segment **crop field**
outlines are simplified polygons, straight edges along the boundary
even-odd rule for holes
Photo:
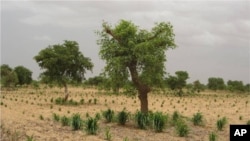
[[[250,119],[250,95],[241,93],[232,93],[224,91],[204,91],[197,95],[178,97],[168,92],[163,93],[159,92],[150,92],[148,98],[150,113],[162,112],[165,117],[165,124],[164,129],[160,132],[156,132],[153,126],[149,125],[144,129],[140,129],[136,123],[134,114],[140,110],[140,102],[137,96],[131,96],[110,94],[104,91],[93,88],[73,87],[69,87],[70,95],[68,104],[60,104],[59,97],[64,97],[64,89],[55,87],[53,88],[45,87],[40,89],[24,88],[20,88],[16,90],[10,91],[1,90],[1,141],[31,140],[42,141],[101,141],[105,140],[122,141],[208,141],[213,132],[218,141],[229,141],[229,124],[246,124]],[[176,112],[185,123],[188,132],[182,137],[179,133],[177,128],[173,121],[173,113]],[[86,128],[86,121],[91,117],[98,117],[97,123],[98,129],[94,135],[90,135]],[[117,114],[123,110],[130,114],[124,125],[118,124]],[[109,108],[114,111],[114,117],[111,122],[107,122],[103,113]],[[201,113],[203,120],[201,125],[194,125],[193,120],[193,114]],[[79,129],[74,129],[72,116],[79,114],[81,119],[79,125]],[[220,131],[216,123],[218,119],[227,119],[224,126]],[[62,117],[70,120],[63,123]]]

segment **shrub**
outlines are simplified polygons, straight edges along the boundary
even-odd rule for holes
[[[149,118],[147,114],[140,112],[142,111],[137,111],[135,115],[135,119],[136,123],[140,129],[147,129],[145,128],[149,125],[150,121]]]
[[[114,111],[110,109],[107,110],[103,112],[103,116],[106,120],[107,123],[108,121],[108,123],[112,121],[114,117]]]
[[[202,114],[198,112],[199,113],[194,114],[192,120],[194,125],[202,125],[203,121],[203,115]]]
[[[91,118],[91,117],[87,119],[85,126],[85,130],[86,130],[88,134],[95,135],[97,133],[98,127],[98,122],[97,124],[98,120],[95,118]]]
[[[155,114],[154,112],[153,119],[153,126],[156,132],[162,132],[165,127],[167,117],[165,116],[160,112],[156,112]]]
[[[217,141],[217,135],[213,132],[212,131],[209,135],[209,141]]]
[[[184,121],[180,120],[178,120],[176,126],[176,130],[178,135],[181,137],[187,136],[189,132],[189,129],[187,125]]]
[[[55,113],[53,113],[53,120],[58,122],[60,120],[60,116]]]
[[[224,127],[227,122],[227,121],[226,117],[224,117],[222,118],[216,121],[218,122],[216,123],[217,125],[217,129],[221,131]]]
[[[118,123],[121,125],[125,125],[126,121],[128,120],[129,114],[129,113],[124,110],[120,112],[119,112],[117,117],[118,119]]]
[[[82,120],[80,116],[80,114],[74,114],[72,118],[72,124],[73,130],[77,130],[81,129],[82,125]]]
[[[61,118],[61,122],[62,126],[69,126],[70,124],[70,119],[68,117],[64,116],[62,117]]]

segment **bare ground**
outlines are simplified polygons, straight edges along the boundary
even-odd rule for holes
[[[155,94],[149,93],[149,109],[153,111],[160,111],[169,114],[169,118],[174,111],[178,111],[188,119],[192,118],[193,114],[200,112],[203,114],[205,122],[203,126],[194,126],[189,119],[188,124],[190,131],[187,137],[178,137],[174,127],[168,124],[162,133],[155,133],[152,129],[142,130],[137,128],[133,120],[130,120],[125,126],[121,126],[114,122],[109,124],[105,123],[103,119],[98,122],[100,127],[97,135],[88,135],[84,130],[74,131],[68,126],[64,127],[58,122],[53,121],[52,116],[53,112],[61,116],[65,115],[70,117],[75,113],[79,113],[83,119],[86,119],[86,113],[93,117],[98,112],[100,113],[108,108],[110,108],[117,112],[122,111],[125,107],[128,112],[135,113],[140,107],[140,103],[137,97],[130,97],[122,95],[109,95],[95,89],[77,88],[72,87],[70,89],[70,98],[76,101],[85,100],[85,104],[76,106],[62,105],[57,105],[51,101],[52,98],[63,97],[63,89],[57,88],[45,88],[37,90],[25,88],[19,89],[15,91],[1,91],[1,141],[18,140],[26,140],[27,136],[33,136],[35,140],[40,141],[97,141],[105,140],[105,132],[107,127],[109,126],[113,141],[122,141],[126,138],[130,141],[161,141],[165,140],[170,141],[208,141],[209,133],[214,132],[218,135],[218,140],[223,141],[229,141],[229,124],[245,124],[250,118],[250,95],[225,92],[217,92],[209,91],[203,92],[197,96],[179,97],[171,95]],[[221,117],[225,117],[229,120],[223,131],[217,131],[216,122]],[[97,99],[97,104],[93,103],[94,99]],[[91,104],[87,103],[91,98]]]

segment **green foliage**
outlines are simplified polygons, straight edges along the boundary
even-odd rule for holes
[[[208,82],[207,87],[212,90],[223,90],[225,87],[224,80],[221,78],[210,77],[208,80]]]
[[[194,114],[192,120],[194,125],[202,125],[203,123],[203,115],[202,114],[198,112],[199,113]]]
[[[59,97],[55,99],[55,104],[60,105],[70,105],[77,106],[79,103],[78,102],[73,100],[73,99],[68,100],[70,101],[64,101],[66,100],[60,97]]]
[[[249,125],[250,125],[250,120],[248,120],[246,124]]]
[[[174,111],[173,116],[172,114],[172,119],[174,126],[176,124],[181,117],[181,116],[178,111]]]
[[[26,135],[26,141],[35,141],[33,134],[32,136],[30,136]]]
[[[106,128],[105,132],[105,136],[106,138],[105,139],[109,141],[111,141],[112,137],[111,133],[110,132],[110,128]]]
[[[155,114],[154,112],[153,119],[153,126],[156,132],[162,132],[165,127],[167,119],[167,116],[166,116],[160,112],[156,112]]]
[[[18,79],[18,84],[21,85],[26,84],[30,84],[32,81],[32,72],[28,69],[23,66],[18,66],[14,68],[15,73],[16,72]]]
[[[69,118],[65,116],[61,117],[61,121],[60,119],[62,126],[69,126],[70,124],[70,118]]]
[[[178,120],[176,125],[176,129],[177,133],[180,137],[183,137],[188,135],[189,131],[188,125],[182,120]]]
[[[86,130],[88,134],[94,135],[97,134],[98,126],[98,120],[95,118],[90,118],[92,117],[88,118],[85,124],[85,130]]]
[[[41,75],[42,79],[46,82],[56,82],[63,85],[67,85],[65,84],[70,81],[73,82],[80,82],[84,79],[84,75],[87,69],[88,70],[92,70],[93,66],[90,59],[83,56],[83,55],[79,50],[79,46],[77,42],[73,41],[69,41],[65,40],[63,44],[58,44],[50,46],[40,51],[38,55],[34,57],[34,58],[38,64],[44,71]]]
[[[220,131],[223,130],[223,129],[225,126],[227,122],[227,121],[226,117],[224,117],[222,118],[217,120],[216,125],[217,125],[217,129]]]
[[[175,72],[176,76],[169,76],[166,80],[166,82],[168,86],[169,87],[173,90],[177,90],[175,89],[179,90],[178,95],[181,96],[183,94],[182,89],[182,88],[186,86],[186,81],[189,77],[187,72],[185,71],[177,71]]]
[[[195,91],[199,93],[199,92],[204,90],[205,89],[205,85],[201,84],[199,80],[197,80],[193,82],[193,91]]]
[[[129,117],[129,113],[124,110],[122,110],[122,111],[118,113],[117,117],[118,119],[118,123],[121,125],[125,125],[125,124],[127,121]]]
[[[209,135],[209,141],[217,141],[217,137],[218,138],[216,134],[217,133],[211,132]]]
[[[11,88],[15,87],[16,83],[17,85],[18,79],[16,72],[12,70],[13,69],[8,66],[9,65],[4,64],[0,66],[1,76],[1,87],[5,87],[9,88],[13,87]]]
[[[114,111],[109,108],[109,110],[108,108],[105,112],[104,110],[103,113],[102,113],[104,118],[106,119],[106,123],[107,121],[108,123],[112,121],[114,117]]]
[[[168,49],[176,47],[174,40],[173,26],[169,23],[163,23],[165,22],[158,23],[153,27],[151,31],[144,30],[133,24],[131,21],[121,20],[114,28],[106,22],[103,23],[103,30],[96,33],[101,38],[96,42],[101,46],[99,54],[102,59],[106,61],[106,65],[104,69],[104,75],[111,79],[111,85],[116,91],[127,82],[128,78],[131,77],[134,85],[141,94],[142,92],[140,88],[144,87],[148,92],[144,92],[144,96],[150,91],[149,87],[154,86],[160,86],[163,81],[163,77],[165,74],[165,69],[164,62],[166,61],[166,57],[165,53]],[[141,107],[141,110],[145,110],[142,112],[147,112],[148,106],[149,105],[145,105],[145,107]]]
[[[55,113],[53,113],[53,120],[58,122],[59,120],[60,122],[60,116]]]
[[[150,119],[147,113],[144,113],[140,111],[137,111],[135,115],[135,121],[137,125],[140,129],[146,129],[146,128],[150,123]]]
[[[87,78],[89,79],[85,81],[84,84],[89,85],[96,86],[100,86],[104,84],[107,80],[108,79],[104,77],[100,75],[98,76]]]
[[[72,124],[73,130],[77,130],[81,129],[83,122],[80,116],[80,114],[74,114],[72,117]]]
[[[242,81],[238,81],[234,80],[236,81],[229,80],[227,83],[227,89],[233,92],[236,91],[244,92],[245,90],[245,89],[244,85]]]

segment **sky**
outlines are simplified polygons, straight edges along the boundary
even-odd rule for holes
[[[174,75],[175,72],[180,70],[189,72],[189,83],[198,80],[206,85],[209,77],[222,77],[226,83],[229,80],[238,80],[250,84],[250,0],[229,0],[225,1],[221,0],[188,0],[163,1],[153,0],[142,0],[138,1],[118,0],[93,1],[79,0],[75,1],[63,0],[25,1],[1,0],[1,64],[8,64],[11,68],[21,65],[29,69],[33,72],[33,78],[37,79],[41,71],[38,65],[33,58],[41,50],[51,45],[57,44],[61,44],[66,40],[77,41],[84,56],[89,57],[94,64],[93,71],[85,73],[87,78],[99,75],[105,65],[105,61],[101,60],[98,54],[100,47],[96,44],[98,37],[94,32],[102,29],[102,22],[105,21],[114,26],[122,19],[131,21],[142,29],[150,30],[154,26],[156,22],[169,22],[173,25],[175,36],[175,42],[178,48],[166,51],[166,56],[167,60],[165,64],[167,73]]]

